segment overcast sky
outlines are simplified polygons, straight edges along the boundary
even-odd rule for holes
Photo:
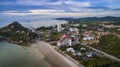
[[[20,19],[24,19],[21,17],[28,18],[30,17],[35,19],[38,20],[35,18],[48,18],[65,17],[88,17],[99,16],[97,17],[106,16],[120,16],[120,0],[0,0],[0,21],[2,22],[6,22],[4,21],[8,22],[9,21],[7,20],[12,21],[15,19],[21,21],[23,21]],[[0,23],[3,24],[4,26],[4,23]]]

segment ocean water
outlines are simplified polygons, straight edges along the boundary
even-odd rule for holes
[[[35,28],[43,26],[53,26],[57,24],[62,24],[67,23],[67,21],[59,20],[57,20],[53,19],[57,17],[51,17],[45,16],[47,17],[43,16],[38,16],[34,15],[36,16],[31,15],[27,16],[19,16],[5,15],[1,15],[0,13],[0,28],[5,26],[13,22],[13,21],[17,21],[21,24],[26,27],[31,27]]]
[[[0,42],[0,67],[51,67],[51,66],[45,59],[44,61],[44,56],[42,54],[38,53],[38,51],[30,47],[20,46],[18,45],[5,42]]]

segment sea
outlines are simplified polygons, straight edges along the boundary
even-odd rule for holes
[[[23,46],[15,44],[13,44],[5,42],[0,42],[0,67],[52,67],[51,63],[50,65],[49,63],[46,58],[45,60],[44,57],[41,53],[37,53],[40,52],[30,47]],[[43,19],[43,16],[38,17],[34,16],[14,16],[8,15],[10,16],[6,15],[8,16],[4,15],[0,15],[0,28],[1,28],[13,22],[13,21],[17,21],[24,26],[28,28],[30,27],[37,28],[43,26],[53,26],[57,24],[62,24],[67,23],[67,21],[63,21],[62,19],[62,21],[53,19],[54,18],[48,18],[44,17]]]
[[[16,45],[18,44],[13,44],[5,42],[0,42],[0,67],[51,67],[51,65],[45,60],[43,55],[39,53],[38,52],[38,51],[28,46],[26,47],[27,46]]]
[[[15,16],[1,16],[0,14],[0,28],[6,26],[14,21],[16,21],[23,25],[24,26],[28,28],[30,27],[35,28],[37,28],[43,26],[47,27],[50,26],[54,26],[58,24],[62,24],[67,23],[67,21],[61,20],[57,20],[54,18],[48,18],[34,17],[35,16],[30,17],[26,16],[28,17],[24,16],[26,17],[22,16],[23,17],[19,16],[21,17]]]

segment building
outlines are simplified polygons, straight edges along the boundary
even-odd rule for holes
[[[94,40],[94,36],[90,35],[90,33],[86,31],[83,35],[83,40],[86,40],[84,41],[89,40]]]
[[[82,27],[88,27],[88,25],[87,24],[83,24]]]
[[[91,52],[86,52],[87,57],[92,57],[93,55],[93,53]]]
[[[64,34],[61,39],[57,42],[57,46],[72,46],[72,41],[71,37],[68,36],[70,35]]]
[[[69,52],[73,52],[74,50],[74,49],[70,47],[71,48],[67,48],[66,51]]]
[[[79,33],[79,29],[75,28],[70,28],[70,30],[71,34],[78,35]]]
[[[85,50],[87,49],[83,47],[81,48],[79,49],[81,50]]]
[[[82,40],[94,40],[94,37],[92,36],[87,36],[82,38],[84,39]]]
[[[77,44],[79,41],[79,29],[75,28],[70,28],[69,30],[70,32],[73,43],[73,44]]]
[[[57,32],[61,32],[62,30],[61,24],[58,24],[57,27]]]

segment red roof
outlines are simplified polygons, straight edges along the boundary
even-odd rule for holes
[[[59,41],[60,42],[61,42],[69,36],[66,34],[65,33]]]

